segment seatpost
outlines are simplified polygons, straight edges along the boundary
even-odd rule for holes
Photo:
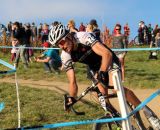
[[[125,96],[123,86],[122,88],[121,76],[120,71],[117,69],[111,71],[112,75],[113,85],[114,83],[114,89],[116,90],[118,99],[121,112],[122,118],[126,118],[128,114],[127,105]],[[128,118],[127,120],[123,120],[122,123],[122,129],[125,130],[132,130],[131,127],[130,121]]]

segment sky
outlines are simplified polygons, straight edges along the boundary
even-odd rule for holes
[[[137,34],[138,25],[139,21],[143,20],[147,26],[150,22],[153,27],[160,22],[160,15],[159,10],[160,0],[0,0],[0,23],[6,24],[10,21],[14,22],[18,21],[23,23],[34,22],[38,25],[41,23],[46,23],[50,24],[56,20],[62,22],[65,26],[70,19],[75,19],[77,29],[82,21],[86,25],[92,19],[96,19],[101,30],[104,24],[112,31],[116,23],[120,23],[123,27],[127,22],[129,25],[131,30],[131,34],[130,39],[133,39]]]

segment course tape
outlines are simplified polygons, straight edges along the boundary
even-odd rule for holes
[[[126,120],[132,115],[141,109],[148,103],[152,100],[159,95],[160,95],[160,89],[154,93],[145,100],[140,104],[130,113],[129,113],[127,117],[123,118],[112,118],[104,119],[88,120],[81,121],[67,122],[57,123],[53,124],[49,124],[38,126],[25,127],[17,128],[18,129],[22,129],[20,130],[26,129],[30,129],[30,130],[34,129],[47,128],[45,129],[49,128],[53,128],[64,127],[68,126],[81,125],[87,124],[98,123],[110,122],[117,121]]]
[[[11,69],[12,70],[5,71],[1,71],[0,69],[0,74],[7,74],[11,73],[16,72],[16,70],[14,66],[0,59],[0,64],[1,64]]]
[[[123,49],[111,49],[114,51],[156,51],[160,50],[160,48],[127,48]],[[42,47],[13,47],[16,48],[20,48],[33,49],[45,49]],[[0,48],[14,48],[11,46],[0,46]],[[59,48],[44,48],[47,49],[61,49]]]
[[[16,69],[14,68],[15,67],[10,64],[0,59],[0,64],[2,64],[7,67],[13,70],[3,71],[0,70],[0,74],[6,74],[16,72]],[[3,110],[5,106],[3,102],[1,103],[0,104],[0,112]]]
[[[0,59],[0,64],[2,64],[7,67],[13,70],[3,71],[0,70],[0,74],[6,74],[16,72],[16,71],[15,67],[8,63]],[[4,108],[5,106],[3,102],[1,103],[0,104],[0,113]]]
[[[0,112],[3,110],[5,106],[3,102],[1,103],[0,104]]]
[[[8,46],[0,46],[0,48],[18,48],[16,49],[20,48],[33,49],[38,49],[36,50],[43,49],[61,49],[59,48],[50,48],[38,47],[20,47],[16,46],[18,47]]]

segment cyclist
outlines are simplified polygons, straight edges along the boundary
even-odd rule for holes
[[[66,99],[64,105],[65,110],[68,110],[71,103],[72,104],[73,103],[78,91],[78,87],[77,83],[74,69],[73,62],[78,62],[83,63],[89,66],[90,69],[94,71],[96,77],[99,82],[97,85],[100,91],[103,95],[107,95],[107,87],[111,85],[111,80],[110,75],[111,77],[110,71],[112,68],[116,69],[120,69],[120,65],[118,59],[112,50],[111,50],[106,46],[98,41],[93,34],[86,32],[81,32],[69,33],[62,24],[58,24],[60,25],[56,26],[50,30],[49,37],[49,41],[52,45],[57,46],[62,49],[61,57],[62,59],[63,67],[65,68],[66,72],[69,82],[69,93],[70,97],[69,97],[66,102]],[[135,107],[141,103],[140,101],[132,91],[125,87],[124,86],[125,94],[126,98],[128,102],[132,103]],[[142,109],[147,117],[148,118],[152,119],[152,122],[156,122],[159,126],[160,128],[160,121],[153,115],[151,110],[146,106]]]

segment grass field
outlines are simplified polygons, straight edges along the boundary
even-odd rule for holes
[[[51,91],[43,89],[36,89],[30,88],[26,86],[20,86],[20,90],[19,91],[20,95],[21,109],[21,126],[32,126],[45,124],[49,124],[61,122],[75,121],[82,120],[91,119],[95,119],[99,116],[96,115],[102,115],[102,110],[99,106],[92,103],[85,102],[87,103],[85,104],[80,103],[76,106],[75,107],[79,110],[85,110],[86,114],[85,116],[76,116],[72,113],[65,113],[63,109],[63,96],[53,91]],[[0,96],[0,102],[4,102],[5,104],[5,108],[0,114],[0,128],[13,128],[17,127],[18,123],[17,122],[17,105],[16,96],[15,85],[13,84],[1,84],[0,91],[1,95]],[[64,130],[81,129],[91,129],[91,125],[78,125],[80,126],[69,127],[63,128]]]
[[[74,121],[76,120],[95,119],[104,113],[99,106],[94,103],[88,103],[84,104],[80,103],[76,106],[79,110],[85,110],[86,114],[85,116],[76,116],[73,114],[64,113],[63,106],[63,97],[58,93],[45,89],[38,89],[32,88],[25,86],[20,86],[20,90],[21,114],[22,119],[21,125],[24,126],[40,125],[61,122]],[[160,71],[160,60],[148,60],[149,52],[145,51],[129,52],[128,53],[125,60],[126,72],[125,86],[133,88],[159,88],[160,80],[159,81],[160,75],[159,77]],[[17,106],[16,95],[15,84],[8,84],[2,83],[0,86],[0,102],[5,102],[5,108],[0,114],[0,128],[12,128],[17,127]],[[22,79],[32,79],[38,82],[38,80],[59,81],[65,82],[67,81],[64,71],[59,75],[49,74],[45,74],[43,68],[43,64],[39,63],[32,63],[27,71],[22,68],[21,64],[17,71],[18,77]],[[85,70],[85,65],[80,64],[76,64],[76,72],[78,79],[78,83],[90,83],[86,78]],[[60,128],[66,130],[66,129],[70,130],[75,129],[82,130],[86,129],[87,130],[91,129],[91,125],[79,125],[79,126]],[[0,59],[10,62],[9,59],[9,54],[0,53]],[[0,78],[10,77],[14,77],[14,73],[9,75],[0,75]],[[9,69],[4,66],[0,65],[0,70],[6,70]]]
[[[149,52],[147,51],[135,51],[131,52],[128,52],[126,57],[125,60],[125,66],[126,70],[125,86],[135,88],[159,88],[160,80],[159,81],[160,75],[159,76],[160,72],[160,60],[148,60]],[[27,70],[24,70],[22,65],[21,64],[17,71],[19,77],[23,79],[29,79],[38,80],[42,79],[49,80],[67,81],[66,77],[65,72],[63,72],[59,75],[47,74],[47,76],[44,72],[42,63],[31,63],[30,65],[30,69],[26,71]],[[76,72],[78,79],[79,82],[88,83],[90,82],[86,79],[86,70],[85,65],[80,64],[76,63]],[[7,62],[9,62],[9,55],[1,53],[0,54],[0,58],[6,61]],[[0,65],[0,68],[6,70],[7,68]],[[12,75],[6,75],[10,77]]]

